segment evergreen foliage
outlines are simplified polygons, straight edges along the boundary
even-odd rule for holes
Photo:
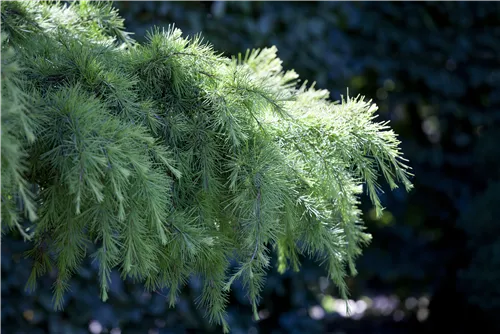
[[[116,268],[154,292],[167,288],[170,304],[174,306],[178,290],[193,275],[200,275],[205,282],[198,302],[210,320],[227,328],[224,315],[228,292],[235,278],[243,282],[257,318],[257,306],[272,251],[279,253],[279,270],[299,269],[299,254],[319,259],[346,299],[345,266],[355,275],[354,261],[370,238],[363,230],[357,205],[364,184],[379,215],[382,209],[377,180],[382,175],[394,190],[399,182],[410,190],[409,173],[394,133],[386,123],[375,122],[376,105],[361,98],[348,97],[337,103],[329,101],[329,93],[299,80],[295,71],[284,71],[275,47],[251,51],[232,59],[223,58],[198,36],[187,38],[175,27],[152,30],[145,44],[136,44],[123,30],[123,22],[108,3],[79,2],[66,5],[41,2],[2,2],[2,220],[8,228],[17,228],[32,244],[33,271],[26,288],[35,289],[37,278],[56,268],[57,276],[54,286],[54,306],[60,309],[70,278],[88,255],[99,262],[102,300],[106,300],[111,270]],[[234,272],[229,265],[232,259],[239,263]],[[27,218],[30,226],[21,225]]]

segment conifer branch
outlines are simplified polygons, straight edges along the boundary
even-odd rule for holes
[[[300,270],[299,254],[315,258],[324,266],[343,298],[347,298],[346,267],[355,275],[355,261],[369,240],[362,226],[358,207],[361,190],[364,186],[379,215],[384,208],[378,194],[382,189],[380,179],[384,178],[393,190],[400,184],[410,191],[412,174],[395,135],[386,122],[375,122],[376,105],[359,97],[346,97],[338,103],[329,101],[329,92],[299,82],[296,72],[284,71],[275,47],[249,51],[230,60],[218,54],[198,36],[186,39],[178,28],[152,29],[145,44],[135,43],[123,29],[123,21],[109,3],[75,2],[68,6],[55,2],[3,2],[1,7],[2,39],[2,138],[1,142],[2,168],[1,202],[2,222],[25,238],[31,237],[21,225],[31,223],[33,249],[26,254],[34,260],[27,288],[35,289],[37,279],[55,267],[59,272],[54,284],[54,307],[62,308],[70,278],[89,253],[99,267],[100,295],[106,301],[111,271],[117,267],[122,275],[143,283],[147,289],[168,298],[171,306],[175,305],[178,292],[193,274],[201,277],[204,285],[196,304],[206,310],[208,320],[229,330],[225,312],[232,283],[241,279],[257,320],[259,295],[264,284],[272,250],[278,250],[278,271]],[[231,260],[239,261],[236,270],[231,272]]]

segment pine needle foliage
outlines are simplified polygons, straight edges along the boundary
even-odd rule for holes
[[[73,2],[70,6],[59,2],[2,2],[1,14],[2,24],[2,221],[7,229],[16,229],[32,243],[33,270],[26,288],[35,289],[37,278],[51,270],[58,270],[54,286],[54,307],[60,308],[71,277],[89,255],[99,264],[102,300],[106,300],[111,270],[119,270],[123,276],[143,283],[151,291],[168,290],[168,300],[173,307],[179,290],[193,274],[203,277],[203,291],[197,302],[206,310],[209,320],[228,328],[224,315],[232,282],[238,278],[244,284],[255,313],[273,251],[278,253],[278,271],[299,270],[300,254],[319,259],[345,299],[348,293],[344,277],[355,272],[354,261],[371,237],[363,232],[358,203],[364,185],[379,214],[381,210],[379,176],[385,177],[392,189],[402,183],[407,190],[411,188],[409,168],[405,163],[396,136],[386,123],[375,122],[377,106],[359,96],[331,103],[328,91],[314,89],[314,84],[300,83],[296,72],[283,70],[275,47],[251,51],[228,60],[217,53],[199,36],[187,38],[174,26],[152,29],[146,44],[136,44],[123,29],[123,21],[108,2]],[[232,260],[239,264],[235,270],[229,266]]]

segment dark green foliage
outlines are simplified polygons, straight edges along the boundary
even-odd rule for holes
[[[300,255],[319,259],[345,299],[348,293],[345,266],[355,275],[354,261],[370,238],[362,228],[358,206],[364,183],[378,215],[382,214],[378,176],[383,176],[393,190],[402,182],[407,191],[412,188],[396,136],[385,122],[374,122],[377,106],[360,98],[347,98],[338,103],[330,102],[328,92],[299,83],[296,72],[283,70],[275,47],[252,51],[231,60],[218,55],[200,37],[184,38],[178,28],[153,29],[144,45],[137,44],[123,32],[122,21],[107,3],[76,2],[71,5],[30,2],[11,2],[2,4],[3,46],[13,59],[2,76],[9,119],[2,118],[6,157],[2,150],[2,174],[7,167],[5,188],[2,179],[2,211],[7,213],[7,227],[15,227],[24,234],[31,233],[33,247],[28,253],[34,263],[27,287],[34,290],[38,278],[55,270],[54,305],[61,310],[72,279],[89,256],[99,267],[101,299],[107,301],[112,271],[119,270],[122,278],[143,283],[149,292],[168,288],[170,306],[175,305],[179,291],[193,275],[201,276],[203,287],[197,302],[207,313],[208,319],[228,330],[225,311],[231,286],[239,278],[258,320],[257,305],[274,250],[279,252],[279,268],[283,272],[290,262],[298,270]],[[31,227],[21,227],[22,219],[30,219]],[[237,261],[235,271],[230,270],[230,260]]]
[[[29,115],[29,97],[23,89],[25,84],[17,76],[20,70],[15,58],[15,51],[11,48],[5,46],[6,36],[2,35],[2,113],[1,117],[3,126],[1,147],[2,155],[2,220],[8,227],[16,227],[25,238],[29,238],[28,234],[24,231],[19,223],[20,211],[34,221],[37,217],[32,192],[27,181],[22,175],[28,170],[26,160],[27,154],[21,142],[25,140],[31,143],[35,140],[33,119]],[[22,202],[22,210],[18,210],[19,203]]]
[[[461,224],[467,232],[469,237],[468,247],[473,254],[470,255],[472,259],[470,267],[460,273],[460,287],[468,293],[470,302],[480,306],[489,312],[495,312],[500,310],[500,291],[495,287],[500,278],[500,242],[500,229],[496,219],[498,216],[498,193],[500,186],[498,181],[490,184],[485,192],[477,197],[471,204],[471,207],[462,219]],[[474,226],[467,223],[471,221],[474,221]]]
[[[470,259],[470,266],[459,271],[458,276],[458,285],[460,289],[466,292],[470,303],[478,306],[488,314],[496,314],[500,309],[500,290],[496,285],[500,277],[500,225],[496,222],[499,215],[498,194],[500,187],[500,165],[498,159],[498,143],[499,136],[498,131],[492,129],[482,132],[473,152],[475,158],[477,169],[472,176],[478,181],[477,192],[474,198],[460,217],[459,226],[465,230],[468,236],[467,245]],[[495,321],[496,329],[500,329],[499,323]],[[491,168],[491,171],[486,171],[485,168]]]

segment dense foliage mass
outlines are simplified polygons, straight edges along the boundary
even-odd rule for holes
[[[384,194],[388,210],[382,219],[372,219],[369,208],[365,208],[365,219],[374,240],[357,264],[360,272],[354,288],[359,295],[396,294],[401,300],[419,294],[430,293],[430,316],[424,323],[425,329],[415,330],[417,320],[411,309],[403,308],[405,316],[403,333],[428,331],[457,333],[466,330],[473,331],[479,326],[499,326],[495,316],[499,310],[499,286],[492,283],[499,274],[496,268],[500,257],[494,250],[500,242],[495,221],[495,189],[498,185],[498,126],[500,118],[499,65],[496,55],[500,52],[500,31],[497,27],[500,4],[475,2],[431,3],[322,2],[315,4],[297,2],[286,5],[270,2],[207,2],[196,4],[122,2],[119,6],[131,29],[142,36],[146,21],[175,21],[188,33],[201,29],[216,47],[230,52],[253,45],[277,44],[284,63],[295,68],[301,75],[312,76],[335,95],[349,85],[351,91],[377,97],[382,117],[388,119],[401,137],[405,153],[411,161],[416,175],[414,190],[409,197],[398,191]],[[300,316],[300,305],[281,308],[275,315],[295,328],[309,320],[308,315]],[[295,281],[294,288],[319,284],[308,277],[320,274],[311,267]],[[390,316],[385,317],[392,328],[403,326]],[[366,326],[380,326],[378,318],[366,320]],[[310,48],[297,48],[296,45],[310,45]]]
[[[289,266],[298,271],[300,255],[318,258],[346,299],[345,266],[355,275],[354,261],[369,238],[361,226],[358,198],[364,184],[379,217],[381,212],[379,176],[383,176],[393,190],[400,181],[408,191],[411,186],[396,136],[386,123],[374,121],[377,106],[360,98],[345,98],[339,103],[329,102],[329,92],[299,82],[296,72],[283,70],[275,47],[252,51],[229,60],[217,54],[200,37],[186,38],[174,27],[152,30],[144,44],[136,44],[123,30],[122,21],[109,3],[76,2],[71,5],[33,2],[2,3],[2,220],[34,243],[28,254],[34,263],[27,287],[34,290],[38,278],[55,270],[54,299],[56,308],[62,308],[71,278],[89,255],[98,265],[102,300],[107,300],[112,269],[118,269],[122,277],[142,282],[150,292],[168,288],[170,305],[175,304],[178,291],[193,275],[202,277],[202,291],[196,302],[207,312],[208,319],[227,328],[225,313],[229,291],[235,279],[241,280],[257,318],[257,305],[273,250],[278,253],[278,269],[283,273]],[[229,261],[237,261],[233,271]]]

